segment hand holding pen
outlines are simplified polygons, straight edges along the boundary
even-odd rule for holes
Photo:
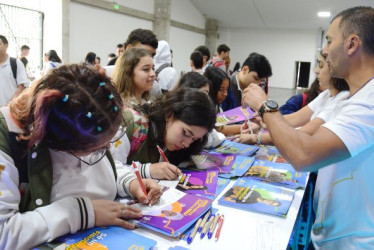
[[[170,163],[168,159],[162,149],[157,145],[156,146],[160,154],[164,160],[166,162]]]
[[[156,203],[162,195],[162,191],[161,186],[158,185],[154,180],[148,179],[143,180],[140,174],[136,163],[134,161],[132,165],[133,165],[135,172],[138,181],[132,181],[130,184],[129,188],[130,192],[140,203],[144,204],[148,204],[150,205]]]
[[[181,170],[176,166],[170,163],[169,162],[167,158],[162,149],[158,146],[157,147],[157,148],[161,156],[165,161],[151,164],[150,169],[150,173],[152,178],[156,179],[160,179],[175,180],[178,176],[182,174]]]

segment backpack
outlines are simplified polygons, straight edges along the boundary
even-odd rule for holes
[[[10,58],[10,64],[14,79],[16,80],[16,84],[17,82],[17,62],[16,60],[18,59],[11,57]]]
[[[164,64],[163,64],[155,71],[156,77],[157,78],[160,72],[164,69],[171,66],[169,65],[171,64],[166,63]]]

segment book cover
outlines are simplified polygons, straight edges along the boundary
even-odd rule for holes
[[[216,192],[217,187],[218,175],[218,171],[207,170],[202,172],[200,171],[184,171],[175,189],[177,189],[186,193],[191,194],[206,196],[214,196]]]
[[[221,113],[217,114],[216,123],[216,127],[234,123],[242,122],[248,119],[252,118],[254,112],[249,108],[245,109],[240,106],[240,107],[235,108]]]
[[[161,197],[159,202],[150,207],[146,205],[138,204],[133,205],[142,210],[143,218],[138,219],[132,221],[140,226],[141,226],[168,236],[179,237],[203,214],[211,207],[212,200],[208,198],[200,196],[185,193],[176,189],[168,188]]]
[[[137,249],[152,249],[157,243],[156,241],[135,233],[130,230],[125,229],[120,227],[96,227],[88,230],[80,231],[74,234],[69,234],[58,238],[51,242],[42,245],[38,247],[34,248],[35,250],[50,249],[92,249],[103,250],[108,249],[112,250]]]
[[[192,155],[191,158],[193,162],[199,170],[200,169],[206,169],[218,171],[220,173],[229,173],[233,165],[233,162],[234,158],[232,155],[222,154],[219,153],[202,151],[199,155]]]
[[[278,163],[267,161],[259,160],[255,160],[251,167],[249,169],[244,175],[243,177],[247,177],[255,179],[264,182],[270,183],[276,185],[285,186],[292,189],[304,188],[306,184],[307,173],[303,172],[299,172],[295,171],[291,164],[283,163]]]
[[[258,150],[254,156],[256,159],[274,162],[281,163],[288,163],[286,159],[283,157],[281,155],[275,146],[261,145]]]
[[[249,178],[239,178],[231,188],[218,200],[218,204],[248,211],[259,212],[282,217],[286,217],[294,196],[294,190],[291,189],[257,181]]]
[[[234,142],[229,140],[225,140],[220,146],[211,150],[210,152],[213,152],[225,154],[233,154],[245,156],[250,156],[256,152],[259,148],[259,147],[251,145]]]
[[[208,198],[216,199],[215,198],[219,196],[219,195],[229,183],[230,181],[230,179],[219,177],[218,178],[217,185],[217,189],[215,195]]]
[[[230,178],[234,177],[243,176],[248,170],[252,165],[255,159],[254,157],[247,157],[239,155],[228,155],[233,163],[232,166],[232,167],[229,173],[220,173],[219,176],[225,178]]]

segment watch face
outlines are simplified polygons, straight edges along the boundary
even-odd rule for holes
[[[278,107],[278,106],[277,102],[276,102],[272,100],[267,100],[266,102],[266,106],[271,109],[277,109]]]

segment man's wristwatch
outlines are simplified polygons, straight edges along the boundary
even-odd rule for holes
[[[279,110],[278,103],[270,99],[268,99],[263,103],[258,111],[258,112],[262,119],[264,114],[266,112],[275,112]]]

